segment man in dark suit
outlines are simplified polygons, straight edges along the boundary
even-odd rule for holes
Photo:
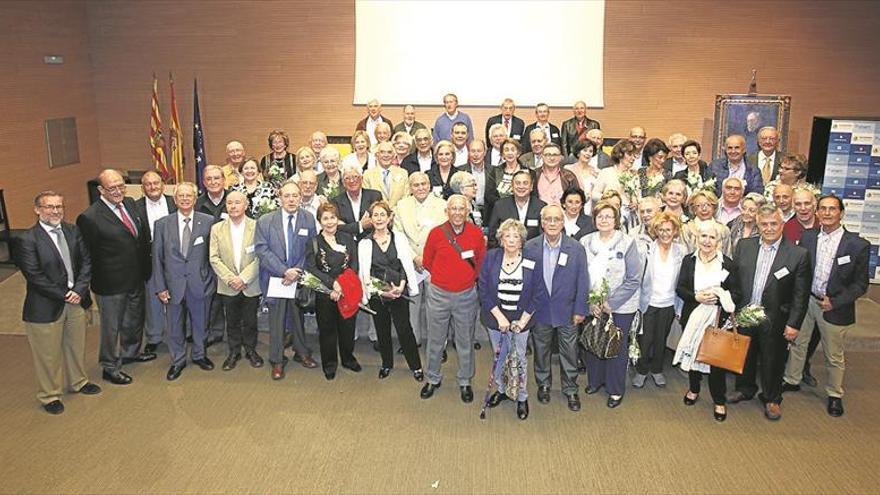
[[[135,201],[136,214],[140,217],[142,223],[149,226],[151,243],[155,237],[154,230],[156,221],[176,211],[176,206],[172,197],[163,193],[165,185],[161,176],[156,172],[151,170],[146,172],[142,178],[141,183],[144,196]],[[155,284],[155,278],[152,274],[152,246],[151,244],[150,257],[150,262],[147,267],[150,274],[145,286],[145,312],[144,335],[146,342],[143,352],[155,353],[166,329],[166,323],[165,308],[156,295],[158,291]]]
[[[485,128],[485,143],[491,143],[490,128],[495,124],[502,124],[506,132],[506,136],[514,139],[518,141],[523,138],[525,126],[524,121],[514,115],[516,107],[514,101],[509,98],[505,98],[500,107],[501,113],[491,117],[487,120]]]
[[[489,247],[494,247],[498,244],[495,235],[498,228],[503,221],[509,218],[517,219],[525,225],[527,230],[527,240],[537,237],[541,234],[540,213],[546,203],[542,201],[532,194],[533,180],[529,172],[521,170],[515,173],[512,179],[512,195],[499,200],[494,204],[488,226]]]
[[[760,128],[757,135],[757,145],[759,149],[754,153],[747,155],[747,161],[755,165],[761,173],[763,183],[766,184],[777,177],[782,160],[782,153],[778,152],[778,133],[777,128],[770,126]]]
[[[731,404],[751,399],[757,391],[756,374],[759,364],[761,379],[761,399],[764,404],[764,415],[771,420],[777,420],[781,418],[782,380],[788,355],[787,346],[796,339],[806,313],[810,290],[811,275],[807,250],[782,238],[783,224],[781,212],[773,205],[765,205],[759,209],[756,217],[761,236],[743,239],[738,243],[734,256],[742,296],[737,305],[738,310],[751,304],[763,306],[767,317],[763,322],[754,327],[740,329],[752,337],[743,372],[736,380],[736,391],[727,399]]]
[[[711,162],[710,167],[716,178],[716,196],[721,197],[721,191],[723,180],[730,176],[736,176],[745,181],[746,185],[743,196],[753,191],[763,195],[764,185],[761,173],[754,165],[745,159],[745,139],[740,135],[731,135],[725,141],[725,157],[717,159]]]
[[[174,200],[178,211],[157,221],[155,227],[153,247],[153,274],[155,278],[158,299],[167,306],[169,326],[167,342],[171,358],[171,364],[166,376],[169,381],[177,379],[186,365],[186,348],[184,320],[187,316],[192,326],[192,362],[207,371],[214,369],[214,365],[205,353],[206,318],[208,306],[216,289],[216,281],[208,259],[210,234],[213,223],[213,216],[193,211],[198,191],[194,183],[183,182],[176,186]]]
[[[339,220],[344,224],[339,226],[339,230],[347,232],[358,239],[372,232],[372,226],[368,210],[372,203],[381,200],[382,196],[380,192],[362,187],[362,174],[359,167],[345,167],[342,173],[343,186],[345,191],[337,195],[332,201],[336,206],[339,212]]]
[[[431,132],[427,129],[419,129],[414,132],[415,151],[405,157],[400,166],[406,170],[410,175],[419,171],[427,173],[435,164],[433,157]]]
[[[544,234],[526,242],[523,252],[523,268],[532,270],[538,278],[533,290],[533,297],[525,306],[526,312],[532,314],[534,347],[534,366],[535,378],[538,385],[537,398],[543,404],[550,402],[550,390],[552,383],[551,360],[553,336],[557,338],[560,363],[562,391],[567,400],[568,408],[574,412],[580,410],[581,405],[577,390],[577,329],[587,314],[587,297],[590,284],[586,263],[586,254],[582,246],[572,238],[563,234],[564,216],[562,208],[557,205],[547,205],[540,211],[541,221]]]
[[[606,168],[612,165],[609,155],[603,150],[604,134],[600,129],[592,129],[587,132],[587,139],[593,143],[596,147],[596,152],[593,158],[591,158],[590,163],[598,169]],[[570,158],[572,163],[578,160],[575,156]]]
[[[536,121],[530,124],[525,128],[521,140],[523,154],[532,151],[530,139],[529,137],[532,130],[537,129],[542,129],[547,140],[556,144],[562,146],[561,134],[559,128],[549,122],[550,110],[549,106],[544,103],[540,103],[535,107]]]
[[[474,202],[477,208],[478,212],[472,212],[472,216],[478,214],[481,220],[480,225],[484,225],[487,220],[491,217],[492,206],[497,199],[497,191],[489,169],[488,158],[486,154],[486,144],[480,139],[474,139],[468,146],[469,154],[468,159],[468,163],[458,168],[458,170],[467,172],[473,175],[477,184],[477,190]]]
[[[562,150],[564,155],[568,155],[572,152],[574,145],[577,141],[586,139],[586,133],[592,129],[599,129],[601,124],[597,121],[586,117],[586,103],[582,101],[577,101],[573,107],[573,117],[563,122],[561,129]]]
[[[100,198],[86,209],[76,220],[91,255],[92,269],[91,287],[96,296],[101,318],[99,362],[103,370],[103,378],[111,383],[123,385],[131,383],[132,378],[121,369],[126,362],[154,360],[156,353],[140,353],[144,312],[144,283],[149,272],[149,227],[135,214],[136,208],[132,199],[125,197],[125,185],[121,173],[112,169],[105,169],[98,177]]]
[[[85,328],[85,312],[91,305],[89,286],[91,275],[91,262],[88,250],[78,228],[63,221],[64,211],[63,196],[52,191],[38,193],[34,202],[34,211],[39,220],[36,224],[18,237],[13,251],[18,266],[26,280],[26,295],[23,308],[23,319],[34,361],[38,387],[37,397],[45,411],[51,414],[60,414],[65,410],[61,400],[65,383],[70,391],[90,395],[101,393],[101,387],[88,381],[84,364]]]
[[[809,344],[816,323],[821,334],[825,358],[825,367],[828,374],[825,390],[828,397],[827,411],[830,416],[838,417],[844,414],[842,399],[845,364],[844,354],[846,333],[849,326],[855,323],[855,301],[866,293],[868,288],[870,243],[855,233],[847,231],[841,224],[844,211],[844,203],[838,196],[831,195],[820,197],[817,216],[822,230],[810,229],[804,231],[799,244],[809,252],[812,266],[813,279],[807,313],[791,351],[786,367],[783,391],[800,391],[800,383]]]
[[[675,176],[678,172],[687,170],[687,165],[683,156],[683,144],[689,140],[684,134],[678,132],[671,134],[666,144],[670,150],[668,157],[664,163],[664,169],[668,171],[670,176]]]
[[[225,187],[222,169],[215,165],[207,165],[203,171],[203,186],[205,190],[197,199],[194,208],[196,212],[212,215],[214,224],[229,217],[226,211],[226,199],[228,192]],[[209,305],[208,329],[206,333],[206,346],[210,347],[216,343],[222,342],[225,334],[226,320],[225,315],[220,298],[214,295]]]
[[[296,182],[286,181],[278,192],[282,208],[259,218],[256,226],[254,243],[256,253],[260,261],[260,283],[262,292],[269,306],[270,350],[269,360],[272,365],[271,376],[273,380],[280,380],[285,376],[284,335],[286,321],[293,321],[293,347],[295,352],[294,359],[307,368],[314,368],[318,365],[311,357],[311,351],[306,344],[301,312],[294,298],[280,298],[269,294],[270,278],[280,282],[284,286],[288,286],[300,280],[305,261],[306,242],[317,233],[314,217],[301,208],[301,192]]]
[[[394,125],[391,120],[381,115],[382,109],[381,103],[375,99],[371,99],[367,104],[368,115],[356,124],[356,131],[365,131],[369,135],[371,143],[375,144],[377,141],[375,134],[375,129],[377,124],[384,122],[388,125],[390,130]]]

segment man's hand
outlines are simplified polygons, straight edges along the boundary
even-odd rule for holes
[[[366,229],[371,227],[372,225],[371,218],[369,214],[369,212],[365,212],[364,214],[359,221],[361,228],[365,230]]]
[[[170,300],[170,292],[167,290],[166,290],[159,292],[157,295],[160,301],[164,304],[168,304]]]
[[[585,319],[585,315],[580,315],[574,314],[576,315],[573,315],[572,321],[574,325],[578,325],[582,323]]]
[[[423,263],[423,257],[418,255],[413,258],[413,260],[415,268],[419,273],[423,272],[424,268]]]
[[[65,302],[71,304],[80,304],[81,300],[81,296],[75,292],[70,290],[66,293],[65,298]]]
[[[245,289],[247,285],[241,278],[236,276],[231,279],[226,284],[231,288],[236,291],[241,291]]]
[[[790,326],[786,326],[784,330],[784,338],[788,341],[793,343],[797,337],[798,333],[799,333],[799,329]]]
[[[284,285],[290,285],[298,280],[302,272],[301,268],[294,267],[287,269],[284,273]]]
[[[824,312],[831,311],[833,308],[830,298],[826,295],[826,296],[819,300],[818,299],[818,304],[823,311]]]

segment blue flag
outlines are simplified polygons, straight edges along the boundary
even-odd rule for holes
[[[203,172],[207,162],[205,152],[204,143],[203,128],[201,122],[198,94],[197,80],[194,79],[193,116],[193,148],[195,163],[195,182],[200,192],[203,192]]]

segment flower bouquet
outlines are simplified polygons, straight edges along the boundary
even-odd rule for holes
[[[299,280],[300,285],[321,294],[330,295],[332,290],[325,286],[321,280],[313,274],[307,271],[303,271]],[[359,303],[359,308],[364,311],[372,315],[377,313],[362,303]],[[345,297],[344,292],[342,297]]]
[[[367,288],[366,288],[370,297],[375,296],[381,296],[381,292],[386,292],[391,288],[391,284],[380,279],[375,277],[371,277],[370,282]],[[400,298],[412,303],[412,299],[405,295],[401,294]]]
[[[623,172],[618,176],[618,181],[624,192],[630,196],[638,197],[640,190],[640,183],[638,175],[632,172]]]
[[[714,177],[704,181],[699,173],[695,174],[688,174],[687,183],[692,193],[700,191],[706,191],[715,193],[716,183],[716,178]]]
[[[286,178],[285,175],[285,171],[283,167],[274,161],[269,167],[267,171],[266,176],[267,180],[276,186],[281,184]]]
[[[735,314],[733,318],[734,323],[737,327],[744,328],[757,326],[767,318],[764,307],[756,304],[752,304],[745,307]]]
[[[661,174],[656,174],[647,177],[646,184],[646,196],[654,196],[659,195],[665,183],[665,177]]]
[[[260,199],[257,206],[257,217],[261,216],[265,214],[270,213],[276,210],[279,206],[275,198],[263,197],[265,198]]]
[[[606,300],[608,296],[609,290],[609,286],[607,278],[603,278],[601,285],[596,289],[591,290],[588,297],[588,303],[591,305],[603,305]]]
[[[339,192],[339,184],[335,182],[330,182],[326,186],[322,188],[322,195],[329,201],[338,196]]]

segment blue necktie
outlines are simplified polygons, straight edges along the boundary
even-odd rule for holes
[[[291,214],[288,215],[287,230],[287,263],[288,267],[294,266],[294,244],[295,240],[294,225],[294,216]]]

